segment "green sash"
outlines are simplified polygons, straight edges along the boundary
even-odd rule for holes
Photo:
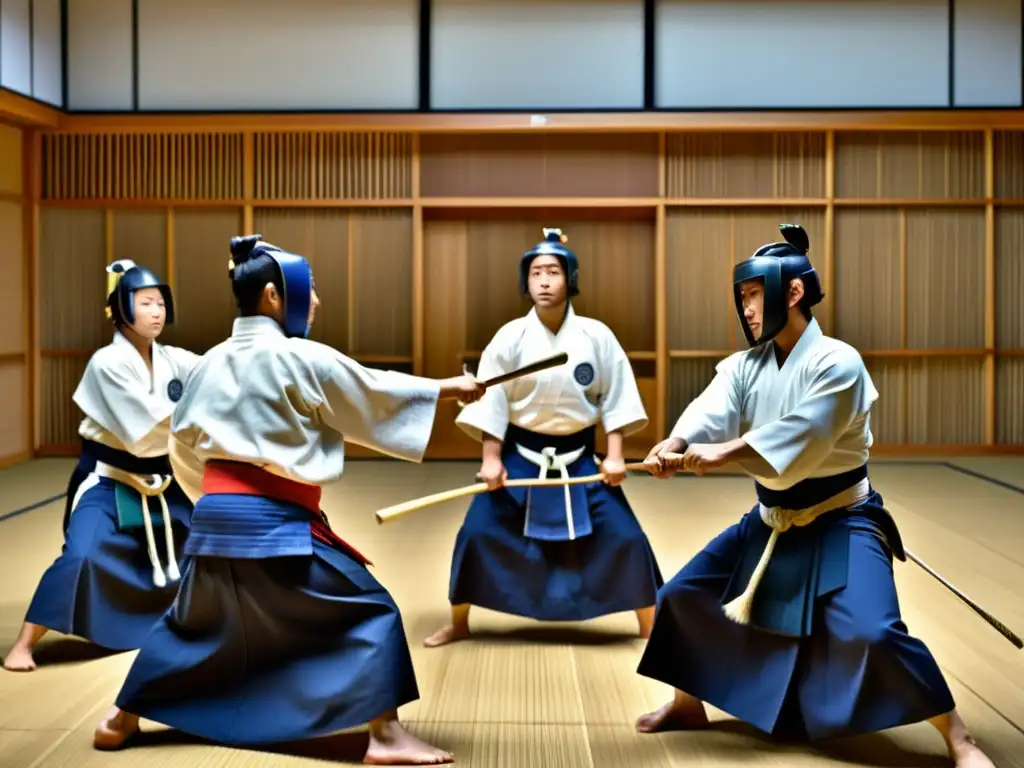
[[[133,488],[120,482],[115,482],[115,493],[118,530],[125,531],[141,529],[145,527],[141,494]],[[162,528],[164,521],[158,497],[153,496],[149,505],[150,518],[154,528]]]

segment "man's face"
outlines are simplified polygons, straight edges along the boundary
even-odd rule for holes
[[[764,286],[762,280],[752,280],[741,283],[739,287],[744,315],[748,326],[755,340],[759,339],[762,333],[764,302]]]
[[[544,308],[555,307],[565,302],[567,297],[567,288],[565,272],[557,256],[543,255],[535,257],[530,265],[528,276],[528,288],[530,295],[536,306]]]

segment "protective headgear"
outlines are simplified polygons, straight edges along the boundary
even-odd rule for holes
[[[759,248],[749,259],[736,265],[733,274],[735,304],[747,342],[752,347],[770,341],[784,328],[788,321],[788,291],[791,281],[797,278],[803,280],[804,290],[803,304],[808,307],[818,304],[824,297],[818,276],[806,255],[809,250],[809,237],[800,225],[782,224],[778,225],[786,241],[767,244]],[[753,280],[763,281],[764,302],[761,337],[755,339],[745,318],[740,287],[741,283]]]
[[[165,303],[166,315],[166,324],[174,324],[174,309],[172,293],[169,285],[159,279],[155,273],[147,268],[136,265],[133,261],[125,259],[114,262],[106,268],[108,274],[107,285],[107,306],[105,312],[108,319],[123,322],[130,326],[135,323],[134,300],[134,292],[148,288],[158,288]]]
[[[522,294],[528,294],[528,277],[532,261],[539,256],[555,256],[559,260],[566,275],[566,280],[568,296],[578,295],[578,261],[575,253],[566,247],[567,238],[560,229],[552,229],[544,228],[543,233],[545,239],[523,255],[520,262],[519,288]]]
[[[283,294],[284,316],[283,329],[287,337],[307,337],[310,331],[309,316],[314,285],[311,266],[306,258],[285,251],[274,245],[262,241],[262,235],[256,235],[232,238],[231,245],[232,258],[229,262],[229,269],[232,279],[236,279],[235,270],[262,256],[268,257],[276,263],[280,272]]]

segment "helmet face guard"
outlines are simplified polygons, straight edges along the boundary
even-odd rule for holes
[[[735,266],[733,276],[735,305],[742,329],[749,346],[754,347],[775,337],[785,326],[788,320],[788,302],[783,284],[781,260],[771,257],[754,257]],[[751,281],[762,282],[764,300],[761,333],[760,338],[755,338],[745,316],[741,288],[742,284]]]
[[[734,266],[733,283],[735,305],[746,340],[751,347],[770,342],[787,325],[789,317],[789,285],[795,279],[800,279],[804,286],[804,296],[802,304],[808,308],[818,304],[824,298],[818,276],[806,255],[809,248],[809,240],[805,231],[800,226],[783,224],[779,225],[786,242],[768,244],[760,248],[747,260]],[[755,338],[747,322],[743,307],[741,284],[751,281],[759,281],[763,287],[764,303],[760,337]]]
[[[310,331],[309,317],[312,300],[313,282],[311,266],[304,257],[268,247],[264,252],[278,264],[282,277],[284,308],[284,317],[283,330],[287,336],[307,338]]]

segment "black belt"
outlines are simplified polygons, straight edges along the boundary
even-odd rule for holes
[[[144,458],[135,456],[125,451],[118,450],[91,440],[83,439],[82,444],[82,456],[78,464],[88,471],[93,471],[97,462],[101,462],[115,468],[131,474],[146,475],[172,475],[172,469],[168,455]]]
[[[758,501],[766,507],[775,507],[792,510],[800,510],[815,506],[855,485],[868,477],[867,464],[840,474],[818,478],[809,478],[783,490],[771,490],[755,482]]]
[[[504,445],[511,449],[515,445],[520,445],[528,450],[538,452],[548,447],[553,447],[558,454],[568,453],[583,448],[585,453],[593,453],[596,445],[596,426],[591,426],[572,434],[562,435],[547,435],[535,432],[513,425],[508,425],[504,439]]]

